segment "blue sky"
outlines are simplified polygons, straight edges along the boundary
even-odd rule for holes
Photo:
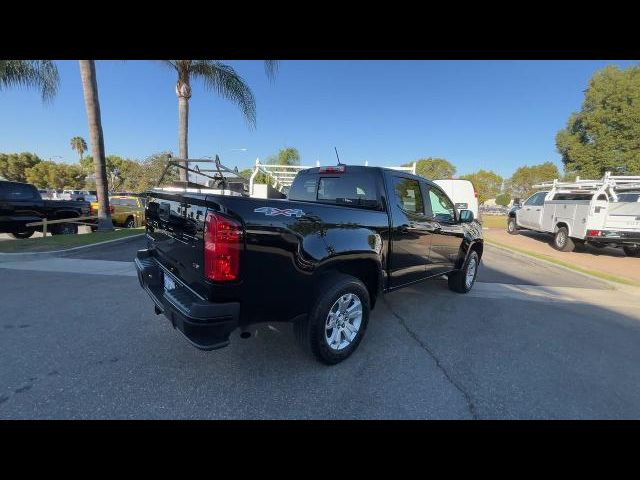
[[[343,163],[391,166],[429,156],[445,157],[455,164],[460,175],[484,168],[508,177],[518,166],[551,160],[561,166],[554,140],[556,132],[564,126],[571,112],[579,110],[590,75],[607,64],[632,65],[630,61],[282,61],[276,82],[267,81],[261,61],[230,61],[254,91],[257,102],[257,129],[250,130],[236,106],[204,90],[200,84],[194,81],[190,112],[189,157],[212,156],[218,152],[224,164],[244,168],[288,145],[299,149],[303,164],[335,164],[334,144],[338,149]],[[97,69],[106,153],[140,159],[160,151],[177,151],[177,104],[174,72],[157,61],[97,61]],[[0,152],[31,151],[46,159],[76,163],[77,157],[68,144],[71,137],[79,135],[88,140],[87,125],[77,61],[59,61],[61,88],[53,103],[43,105],[37,91],[17,89],[0,91]]]

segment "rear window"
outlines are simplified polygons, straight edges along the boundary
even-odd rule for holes
[[[320,176],[316,174],[300,174],[291,187],[288,198],[292,200],[312,201],[356,207],[375,208],[379,206],[375,177],[370,174],[346,174],[331,176]]]
[[[314,175],[306,175],[299,172],[298,176],[291,186],[288,196],[291,200],[311,201],[315,201],[316,197],[318,180],[319,177]]]
[[[318,185],[317,200],[320,202],[332,203],[353,206],[374,207],[378,205],[375,183],[373,178],[369,175],[346,175],[333,177],[321,177]]]
[[[553,200],[591,200],[593,196],[593,193],[558,193],[554,196]],[[606,196],[605,199],[606,201]]]
[[[136,207],[137,205],[136,201],[133,199],[123,199],[113,198],[109,200],[112,205],[127,206]]]
[[[38,198],[38,194],[36,189],[29,185],[17,183],[5,183],[0,185],[0,197],[8,201],[34,200]]]
[[[618,200],[618,202],[639,202],[640,200],[640,193],[623,193],[621,194],[617,194]]]

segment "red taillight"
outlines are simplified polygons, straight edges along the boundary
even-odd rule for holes
[[[601,231],[599,230],[587,230],[587,236],[592,237],[600,236],[601,235]]]
[[[209,212],[206,217],[204,233],[204,272],[206,277],[215,281],[232,281],[237,279],[239,271],[239,266],[240,248],[242,232],[242,227],[241,223],[223,216]]]
[[[109,205],[109,213],[112,214],[114,213],[114,209],[113,205]]]
[[[338,166],[330,166],[322,167],[319,169],[319,173],[343,173],[347,170],[345,165],[340,165]]]

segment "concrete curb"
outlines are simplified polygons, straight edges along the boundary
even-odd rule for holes
[[[122,243],[133,240],[145,235],[145,233],[140,233],[122,238],[114,239],[82,246],[74,247],[67,249],[54,251],[40,252],[5,253],[0,253],[0,264],[4,261],[36,260],[46,258],[59,257],[63,257],[71,253],[96,247],[98,247],[119,242]]]
[[[629,291],[637,292],[639,287],[616,282],[603,278],[578,270],[576,270],[566,266],[515,250],[505,246],[488,241],[485,238],[485,244],[503,251],[515,256],[519,256],[551,266],[565,270],[585,277],[594,280],[604,283],[614,290]]]

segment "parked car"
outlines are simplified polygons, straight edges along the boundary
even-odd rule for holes
[[[528,198],[520,208],[515,207],[509,213],[507,228],[508,233],[515,234],[524,229],[554,234],[553,244],[554,249],[567,252],[575,249],[576,244],[588,244],[598,247],[610,246],[622,248],[627,256],[640,256],[640,205],[636,192],[625,190],[625,181],[627,186],[640,185],[640,177],[613,177],[606,174],[603,180],[597,181],[560,182],[556,181],[549,185],[553,188],[535,193]]]
[[[110,197],[109,204],[113,207],[112,220],[115,225],[122,226],[126,228],[132,228],[142,226],[144,225],[144,212],[145,208],[143,198],[132,196],[115,196]]]
[[[298,173],[290,189],[288,199],[266,199],[153,189],[148,194],[146,217],[147,248],[139,251],[135,260],[140,284],[151,297],[157,314],[163,313],[196,348],[210,350],[228,346],[230,333],[239,327],[248,336],[247,326],[259,322],[292,321],[297,338],[303,347],[323,363],[334,364],[347,358],[357,348],[366,330],[370,312],[383,294],[426,279],[447,276],[449,289],[464,294],[473,287],[483,252],[482,228],[470,210],[458,211],[444,191],[436,184],[421,177],[384,168],[340,165],[336,167],[311,168]]]
[[[434,183],[440,186],[454,203],[458,210],[467,209],[472,211],[476,219],[479,219],[479,209],[477,192],[471,181],[459,179],[444,179],[440,180],[434,180]]]
[[[88,202],[81,201],[43,200],[40,193],[36,187],[30,184],[16,182],[0,181],[0,233],[9,233],[15,238],[29,238],[37,231],[42,231],[42,227],[26,227],[27,223],[39,222],[45,219],[52,220],[71,219],[83,216],[89,216],[90,206]],[[53,234],[73,234],[78,232],[78,225],[74,223],[59,223],[51,225],[49,231]]]

